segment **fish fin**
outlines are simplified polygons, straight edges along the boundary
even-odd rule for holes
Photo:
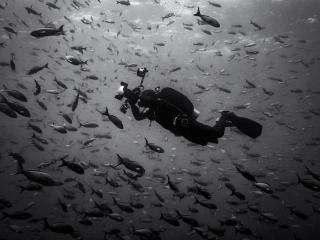
[[[2,214],[3,215],[1,219],[0,220],[2,220],[10,216],[8,213],[1,211],[0,211]]]
[[[62,158],[59,159],[62,161],[62,164],[57,167],[67,166],[67,165],[66,161]]]
[[[177,210],[175,210],[178,216],[181,217],[183,215]],[[180,200],[181,200],[181,199],[180,198]]]
[[[62,25],[59,27],[59,31],[64,32],[63,29],[64,25]]]
[[[220,220],[219,219],[220,225],[220,229],[225,223]]]
[[[0,93],[0,103],[6,103],[7,101],[5,97]]]
[[[302,183],[300,178],[298,174],[296,172],[297,178],[298,176],[298,181],[296,185],[299,185],[297,184]]]
[[[305,166],[305,167],[307,171],[305,174],[307,175],[311,173],[311,172],[307,166]]]
[[[195,204],[200,203],[198,199],[195,197],[196,202],[192,204]]]
[[[50,226],[46,219],[44,217],[43,219],[44,223],[43,228],[41,231],[41,232],[45,230],[46,229],[50,228]]]
[[[26,190],[27,189],[23,186],[19,185],[19,186],[21,189],[20,193],[18,194],[20,194]]]
[[[192,14],[195,16],[197,16],[201,17],[201,15],[199,7],[198,6],[198,10],[196,14]]]
[[[120,165],[124,163],[123,159],[117,154],[118,164],[115,167],[119,166]],[[123,170],[124,170],[124,169]],[[125,171],[124,171],[125,172]]]

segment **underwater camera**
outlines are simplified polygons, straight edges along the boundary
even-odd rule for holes
[[[124,104],[121,105],[120,110],[122,113],[126,114],[128,107],[129,109],[129,103],[128,105],[129,101],[127,98],[124,103]]]
[[[138,68],[137,71],[137,76],[144,78],[146,73],[149,71],[145,68]]]

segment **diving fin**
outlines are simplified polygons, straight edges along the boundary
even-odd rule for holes
[[[228,120],[232,122],[241,132],[250,137],[254,139],[255,139],[261,135],[263,126],[258,123],[250,119],[243,117],[238,116],[232,113],[229,113],[228,118]]]

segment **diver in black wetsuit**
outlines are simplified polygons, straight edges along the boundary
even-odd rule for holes
[[[192,102],[185,96],[179,92],[171,88],[164,88],[160,91],[147,90],[143,91],[138,87],[133,90],[129,90],[126,84],[119,89],[121,94],[128,99],[134,118],[139,121],[147,118],[151,121],[155,121],[163,127],[178,136],[182,136],[191,142],[205,146],[210,142],[213,143],[218,143],[218,138],[220,138],[224,135],[225,127],[236,126],[240,131],[253,138],[260,136],[262,130],[262,126],[254,121],[243,117],[240,117],[228,111],[222,111],[221,116],[213,127],[201,123],[196,120],[199,114],[194,108]],[[139,108],[135,105],[138,103]],[[142,107],[142,111],[138,110]]]

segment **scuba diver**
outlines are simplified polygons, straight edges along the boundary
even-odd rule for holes
[[[160,87],[156,87],[155,91],[150,89],[145,90],[142,84],[146,73],[148,70],[144,68],[139,68],[137,72],[138,76],[142,77],[141,85],[132,90],[128,89],[128,84],[122,82],[117,96],[115,97],[120,100],[124,97],[127,98],[125,102],[120,109],[124,114],[126,112],[129,102],[134,118],[138,121],[148,119],[151,121],[155,121],[164,128],[170,131],[176,136],[182,136],[189,141],[204,146],[210,142],[213,143],[218,143],[218,138],[221,138],[224,134],[225,128],[234,126],[238,128],[241,132],[254,139],[261,135],[262,130],[262,126],[258,123],[250,119],[238,116],[231,112],[222,110],[220,118],[216,122],[216,124],[212,127],[199,122],[196,120],[199,115],[199,111],[195,109],[191,101],[181,93],[171,88],[163,88],[160,92]]]

